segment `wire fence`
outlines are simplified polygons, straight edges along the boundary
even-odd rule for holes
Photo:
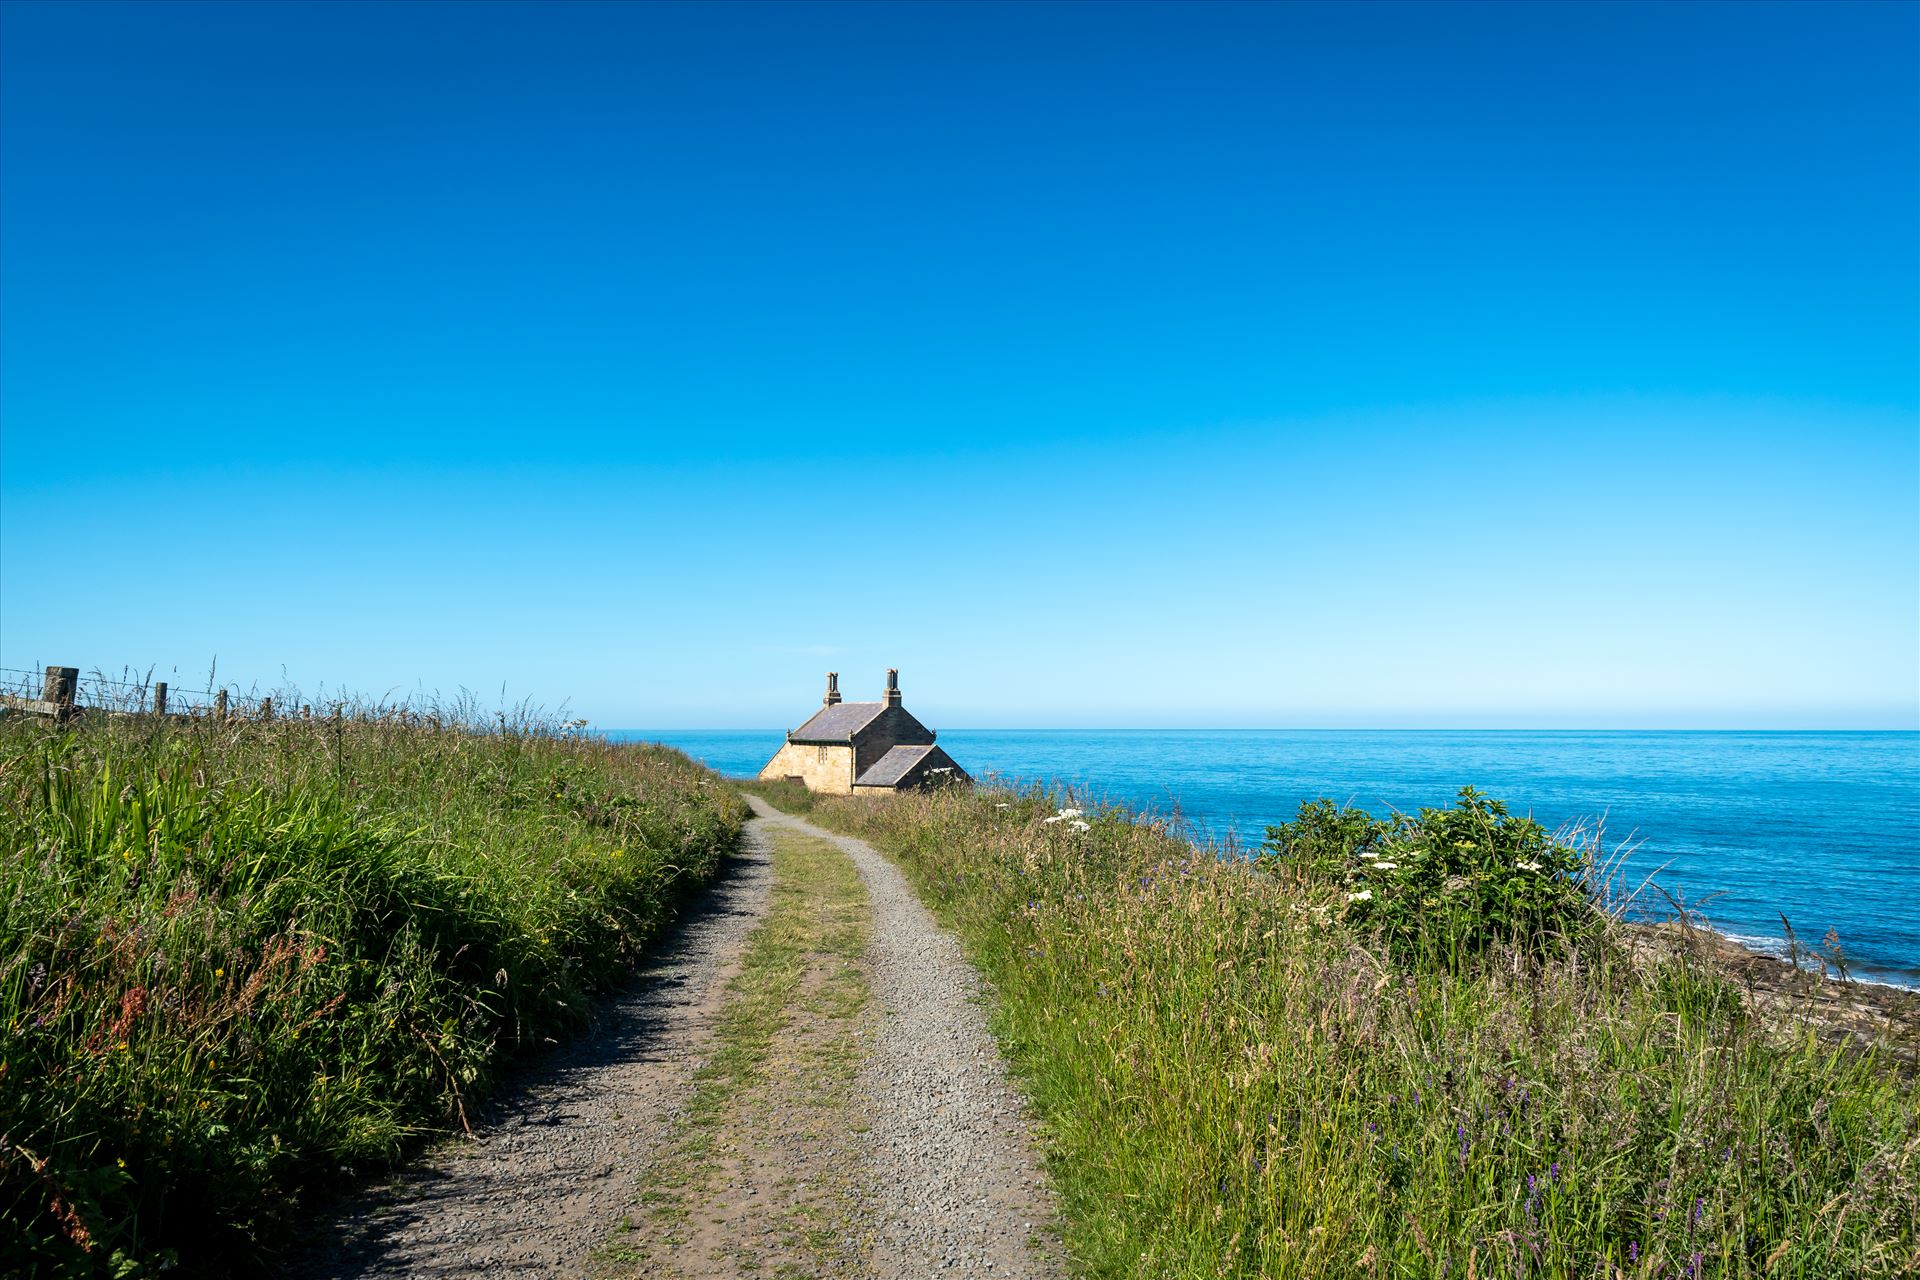
[[[203,677],[194,685],[127,668],[116,674],[62,667],[31,669],[0,667],[0,696],[10,710],[67,715],[90,711],[126,714],[214,715],[259,714],[263,704],[270,715],[275,704],[271,696]]]
[[[64,720],[83,715],[160,716],[187,719],[347,719],[436,727],[456,727],[518,733],[579,734],[587,721],[565,719],[527,703],[490,710],[465,689],[452,699],[430,694],[419,702],[338,695],[309,697],[292,688],[269,689],[219,681],[215,672],[188,678],[193,682],[183,686],[176,669],[161,676],[157,668],[83,671],[75,667],[19,668],[0,666],[0,715],[32,715]]]

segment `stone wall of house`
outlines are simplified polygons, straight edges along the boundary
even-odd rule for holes
[[[925,745],[935,742],[935,735],[903,708],[893,707],[884,710],[856,735],[854,745],[854,776],[857,777],[896,745]]]
[[[797,776],[812,791],[836,794],[851,794],[855,775],[853,747],[845,745],[789,743],[782,747],[760,773],[760,780],[776,781]]]

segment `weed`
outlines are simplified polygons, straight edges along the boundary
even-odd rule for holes
[[[739,836],[743,806],[709,773],[675,752],[567,737],[525,720],[472,729],[453,716],[393,714],[234,722],[90,716],[66,729],[11,717],[0,725],[0,1272],[57,1275],[131,1270],[173,1259],[194,1270],[255,1270],[274,1250],[308,1194],[392,1162],[415,1136],[462,1126],[504,1056],[585,1024],[593,994],[624,973],[672,922],[681,894],[708,878]]]

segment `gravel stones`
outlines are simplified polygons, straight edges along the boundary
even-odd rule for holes
[[[1065,1272],[1047,1243],[1056,1208],[1032,1144],[1024,1102],[1011,1085],[981,1007],[983,984],[952,937],[939,927],[894,865],[862,841],[829,833],[752,800],[760,817],[828,838],[852,859],[867,888],[873,914],[868,959],[870,988],[881,1015],[877,1036],[854,1090],[869,1120],[864,1177],[874,1232],[872,1274],[889,1280],[936,1275],[1052,1278]]]
[[[764,840],[751,823],[740,855],[731,860],[709,891],[686,911],[673,940],[626,991],[600,1005],[596,1029],[527,1065],[474,1121],[474,1137],[439,1144],[388,1185],[363,1194],[341,1208],[331,1227],[332,1238],[292,1258],[286,1274],[296,1277],[540,1277],[580,1275],[634,1197],[649,1154],[669,1136],[674,1118],[692,1092],[690,1078],[704,1059],[713,1019],[748,934],[768,912],[772,865]]]

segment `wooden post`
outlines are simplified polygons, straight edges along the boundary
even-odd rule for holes
[[[73,715],[77,692],[78,668],[49,666],[45,669],[43,687],[43,701],[52,704],[56,721],[65,721]]]
[[[216,694],[215,709],[215,717],[223,721],[228,718],[228,691],[223,688]]]
[[[153,713],[157,716],[165,716],[167,712],[168,682],[156,682],[153,692]]]
[[[270,721],[273,717],[272,699],[269,697],[261,700],[259,712],[259,718],[264,721]]]
[[[303,720],[310,720],[312,717],[312,709],[310,704],[302,704],[301,715]]]

